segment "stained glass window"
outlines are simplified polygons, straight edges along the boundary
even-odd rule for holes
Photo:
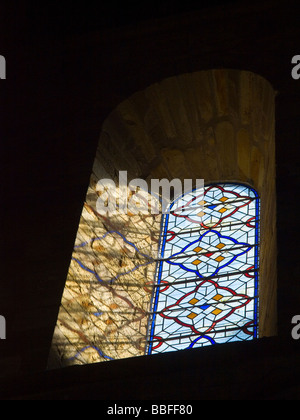
[[[180,199],[173,202],[168,213],[163,217],[159,257],[156,270],[156,285],[153,293],[151,311],[148,328],[148,341],[147,354],[193,348],[236,341],[252,340],[258,338],[258,280],[259,258],[259,197],[255,190],[245,185],[229,183],[207,185],[203,191],[195,190]]]

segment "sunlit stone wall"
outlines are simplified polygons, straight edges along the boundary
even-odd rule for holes
[[[92,178],[83,210],[79,227],[54,336],[54,345],[63,364],[76,364],[89,363],[143,355],[145,351],[148,314],[155,275],[158,238],[160,227],[160,215],[132,214],[118,214],[109,218],[100,215],[97,211],[95,202],[98,195],[95,188],[94,176]],[[127,198],[130,199],[130,191]]]

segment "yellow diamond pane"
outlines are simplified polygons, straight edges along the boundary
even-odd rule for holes
[[[197,259],[198,260],[193,261],[192,264],[194,265],[198,265],[202,262],[201,261]]]
[[[223,311],[219,309],[215,309],[212,313],[214,315],[218,315]]]
[[[204,249],[200,247],[196,247],[194,250],[197,254],[198,253]]]
[[[229,199],[227,197],[223,197],[218,201],[225,202]]]
[[[222,262],[225,258],[221,256],[219,256],[219,257],[215,259],[215,261],[220,262]]]
[[[221,243],[220,244],[216,246],[216,248],[221,249],[225,247],[225,244]]]
[[[202,211],[196,215],[200,216],[198,217],[203,217],[206,213]]]
[[[195,298],[190,301],[188,302],[192,305],[194,305],[198,303],[199,301],[199,300]]]
[[[188,315],[188,318],[193,320],[193,319],[197,317],[197,314],[193,312],[192,313]]]
[[[224,213],[228,210],[227,209],[223,207],[223,208],[219,210],[219,213]]]
[[[223,296],[219,294],[217,294],[213,299],[217,301],[220,301],[218,300],[222,299]]]

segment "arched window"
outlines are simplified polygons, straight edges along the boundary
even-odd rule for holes
[[[156,274],[157,279],[153,297],[148,333],[148,354],[192,348],[235,341],[251,340],[258,337],[258,280],[259,258],[259,197],[255,190],[245,185],[233,183],[207,185],[203,191],[195,190],[180,198],[180,206],[176,199],[163,219],[159,261]]]
[[[267,81],[251,72],[221,69],[181,75],[163,80],[135,94],[117,106],[103,123],[89,185],[82,211],[54,333],[49,358],[49,367],[53,368],[75,364],[87,364],[214,344],[277,335],[276,265],[277,255],[276,238],[275,91]],[[123,211],[123,200],[115,201],[121,211],[108,217],[98,212],[97,203],[109,201],[105,191],[98,190],[99,181],[108,180],[117,185],[111,200],[122,190],[128,203],[135,200],[148,210],[151,206],[150,196],[137,197],[129,187],[129,183],[138,179],[145,181],[149,187],[153,180],[191,180],[204,179],[207,183],[220,179],[222,183],[205,186],[205,192],[193,191],[172,204],[169,214]],[[128,188],[120,175],[127,170]],[[258,310],[258,279],[260,305]]]

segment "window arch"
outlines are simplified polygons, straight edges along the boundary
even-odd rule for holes
[[[203,191],[195,190],[181,197],[180,206],[178,199],[172,203],[162,222],[162,229],[159,261],[157,266],[156,281],[152,302],[151,317],[149,322],[147,354],[151,354],[237,341],[251,340],[258,337],[259,214],[260,203],[258,193],[252,188],[243,184],[227,182],[207,185]]]

